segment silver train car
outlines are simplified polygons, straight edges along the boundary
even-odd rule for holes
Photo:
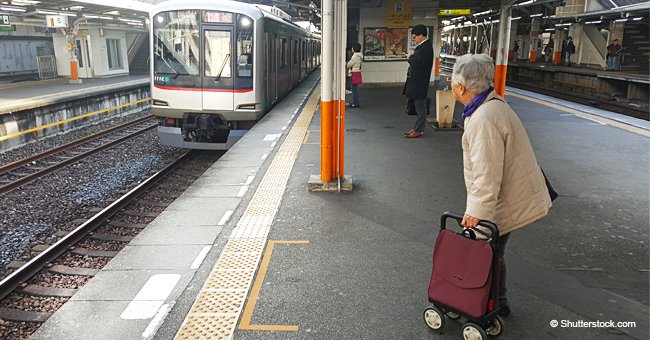
[[[320,37],[310,33],[290,21],[287,14],[275,8],[226,0],[199,1],[173,0],[160,3],[151,14],[151,80],[152,114],[159,119],[158,131],[161,144],[192,149],[228,149],[240,137],[276,103],[320,65]]]

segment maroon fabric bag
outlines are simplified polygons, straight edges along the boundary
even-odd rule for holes
[[[474,240],[460,236],[452,231],[444,229],[440,231],[436,241],[433,257],[433,266],[428,293],[430,299],[467,315],[478,318],[486,314],[492,279],[493,248],[486,240]]]
[[[352,84],[357,85],[362,84],[362,76],[361,72],[351,72],[351,80]]]

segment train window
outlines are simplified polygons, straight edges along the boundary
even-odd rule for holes
[[[203,20],[204,23],[232,23],[233,21],[233,13],[217,11],[204,11]]]
[[[186,75],[199,75],[199,26],[198,22],[199,18],[197,10],[182,10],[176,11],[163,12],[156,15],[153,21],[154,69],[155,73],[159,74]]]
[[[237,77],[252,77],[253,73],[253,21],[248,17],[239,14],[239,24],[237,27],[237,40],[236,44],[237,52]]]
[[[298,56],[298,41],[296,40],[294,41],[293,54],[293,64],[297,64]]]
[[[286,54],[287,46],[287,40],[286,38],[282,38],[281,41],[281,65],[280,63],[281,69],[284,69],[286,67],[287,63],[287,52]]]
[[[205,61],[205,76],[219,78],[227,78],[231,77],[231,35],[230,31],[206,30],[205,33],[204,49]]]
[[[106,39],[106,43],[108,60],[109,70],[119,69],[123,69],[122,55],[120,46],[121,46],[119,39]]]

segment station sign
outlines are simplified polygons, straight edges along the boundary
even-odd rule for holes
[[[67,28],[68,26],[68,18],[67,16],[55,15],[47,15],[46,18],[47,23],[47,27],[56,28]]]
[[[470,15],[471,13],[471,9],[440,9],[438,15],[441,16],[451,16]]]
[[[11,26],[10,19],[9,20],[9,15],[0,15],[0,26]]]

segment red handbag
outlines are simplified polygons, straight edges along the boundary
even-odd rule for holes
[[[351,81],[353,85],[357,85],[362,84],[362,76],[361,72],[351,72]]]

